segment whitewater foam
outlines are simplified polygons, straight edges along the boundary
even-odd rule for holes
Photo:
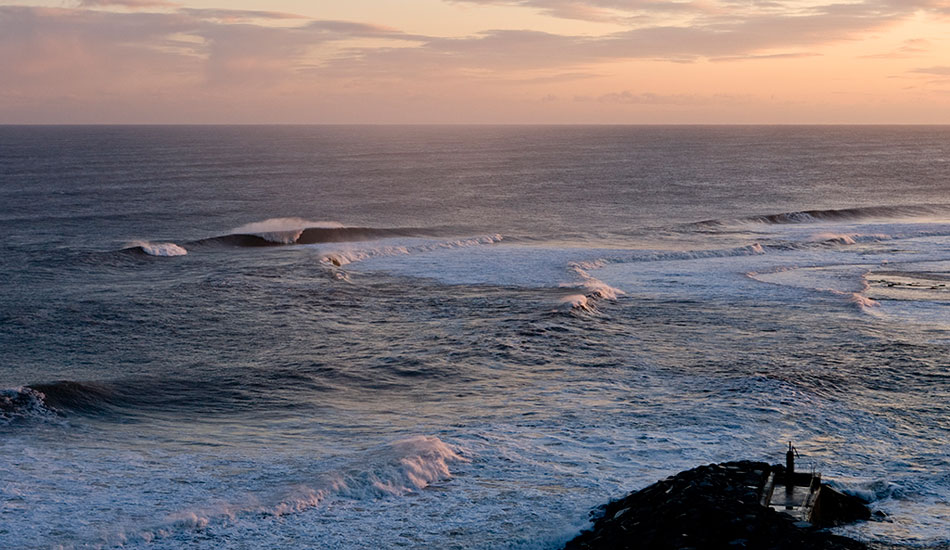
[[[385,245],[368,248],[351,248],[337,250],[323,255],[321,259],[322,263],[336,267],[340,267],[374,258],[402,255],[407,255],[444,250],[473,247],[494,244],[503,240],[503,236],[499,234],[447,241],[425,243],[416,245]]]
[[[161,257],[168,257],[183,256],[188,254],[186,249],[174,243],[166,242],[153,243],[148,241],[135,241],[128,244],[128,248],[138,248],[147,255]]]
[[[275,495],[253,494],[244,495],[240,502],[222,503],[175,512],[166,516],[162,524],[130,534],[123,531],[109,538],[119,541],[139,541],[148,542],[173,536],[178,531],[201,531],[215,525],[302,513],[319,506],[330,498],[370,501],[383,498],[399,497],[425,489],[435,482],[452,478],[450,464],[469,462],[460,447],[446,443],[435,436],[418,435],[380,445],[361,456],[351,457],[350,466],[340,470],[319,474],[315,479],[286,488]]]
[[[57,417],[57,412],[46,404],[46,396],[40,391],[27,387],[0,389],[0,424],[8,424],[14,421],[32,418],[49,419]]]
[[[590,262],[573,262],[569,263],[569,269],[581,281],[579,286],[586,291],[583,307],[588,307],[587,298],[591,297],[614,300],[625,293],[621,290],[613,287],[594,277],[588,273],[588,270],[598,269],[603,267],[607,264],[606,260],[598,260]],[[570,283],[561,286],[572,286]]]
[[[590,312],[594,312],[594,308],[591,302],[585,294],[571,294],[560,298],[559,301],[563,308],[570,310],[578,310]]]

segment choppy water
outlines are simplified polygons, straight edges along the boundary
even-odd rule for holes
[[[703,463],[736,459],[780,460],[786,440],[795,440],[805,465],[868,497],[890,520],[849,527],[846,534],[868,541],[926,546],[950,543],[950,127],[381,127],[3,127],[0,138],[0,548],[556,548],[585,526],[590,508],[670,474]]]

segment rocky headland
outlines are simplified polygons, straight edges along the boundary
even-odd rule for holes
[[[822,483],[812,522],[806,522],[764,504],[771,490],[770,481],[784,476],[785,468],[761,462],[742,461],[703,466],[677,474],[601,507],[593,527],[566,544],[565,550],[662,549],[850,550],[867,549],[866,544],[820,530],[825,527],[870,519],[870,511],[861,499],[840,493]]]

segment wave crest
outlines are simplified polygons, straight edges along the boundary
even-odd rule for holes
[[[325,474],[310,482],[286,489],[275,498],[257,494],[249,494],[239,503],[220,503],[201,508],[181,511],[167,516],[164,524],[135,534],[132,538],[148,542],[161,538],[173,536],[175,532],[202,530],[217,522],[238,520],[241,516],[281,516],[307,511],[332,498],[367,500],[402,496],[422,490],[436,482],[451,478],[450,464],[469,461],[458,447],[447,443],[435,436],[418,435],[388,443],[372,449],[361,456],[354,457],[348,468]]]
[[[51,418],[56,416],[57,411],[47,405],[45,393],[29,387],[18,387],[0,390],[0,423],[7,424],[17,420],[23,420],[31,418]]]
[[[752,216],[729,220],[723,219],[714,219],[697,222],[688,225],[694,227],[706,227],[713,228],[737,223],[780,224],[801,224],[842,221],[854,221],[874,219],[890,220],[899,219],[935,219],[946,219],[950,214],[950,205],[946,204],[934,205],[874,206],[836,209],[817,209],[785,212],[758,216]]]
[[[153,243],[148,241],[134,241],[128,245],[127,250],[137,250],[147,255],[161,257],[170,257],[187,255],[188,253],[185,248],[174,243],[166,242]]]
[[[257,222],[248,223],[232,230],[230,235],[239,235],[256,236],[268,242],[276,244],[295,244],[307,229],[343,229],[345,225],[334,221],[311,221],[296,217],[287,218],[273,218]]]

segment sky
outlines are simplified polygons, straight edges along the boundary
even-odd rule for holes
[[[950,124],[950,0],[275,0],[268,2],[245,0],[43,0],[0,4],[0,124],[144,123],[335,123],[682,124]]]

